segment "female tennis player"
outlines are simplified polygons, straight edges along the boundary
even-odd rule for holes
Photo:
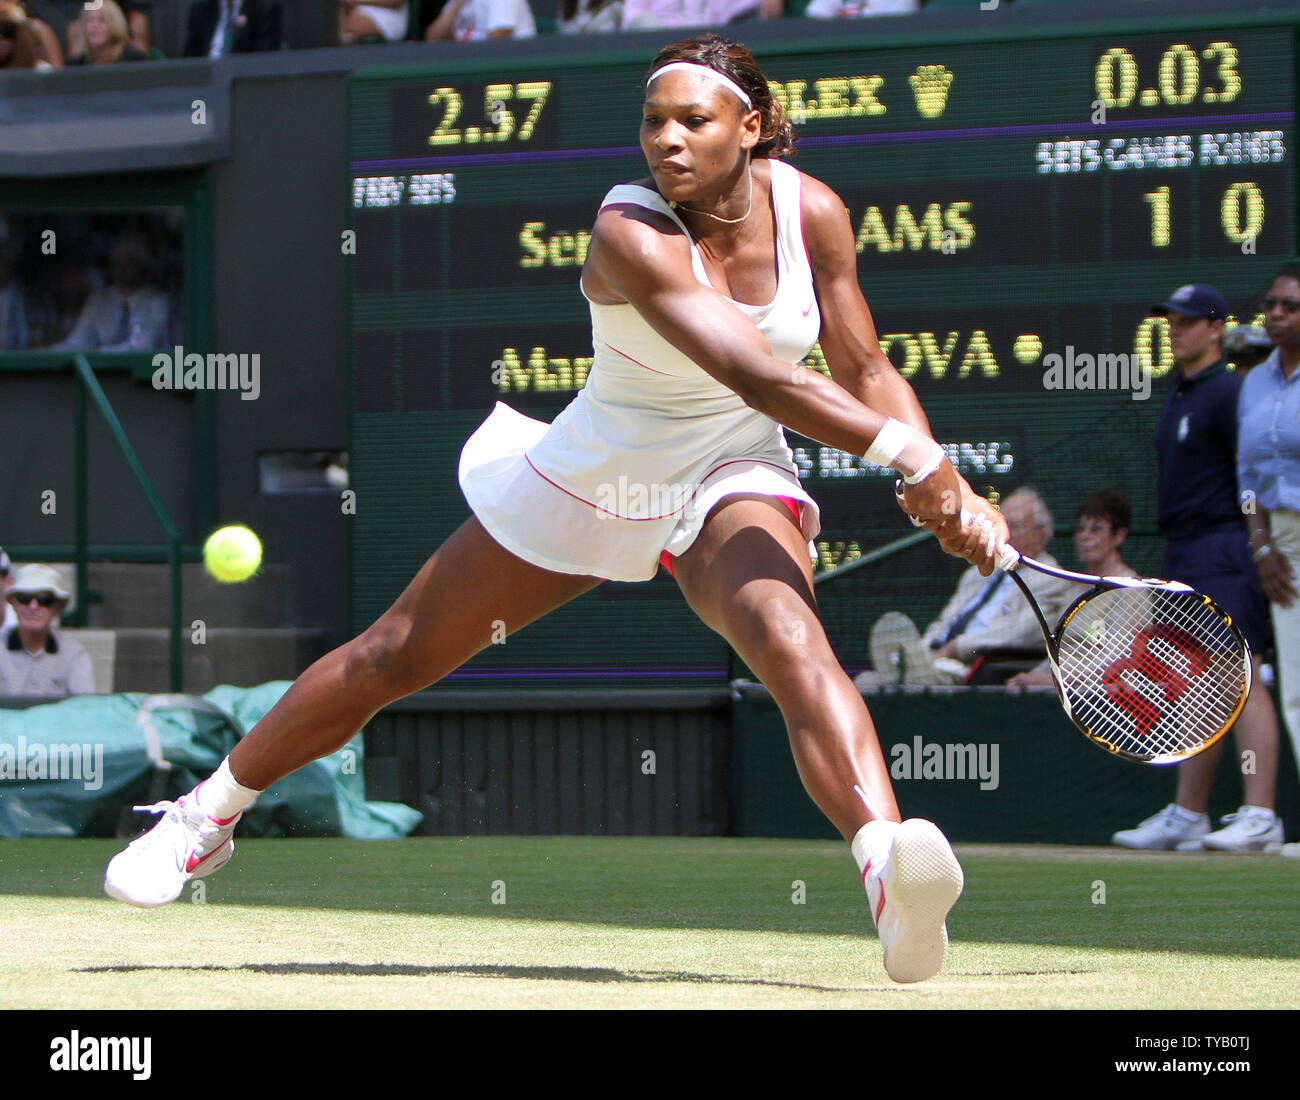
[[[895,469],[907,482],[902,505],[938,536],[944,548],[989,572],[1008,535],[1004,520],[952,469],[911,388],[884,356],[857,281],[855,242],[843,203],[829,188],[787,165],[794,134],[752,56],[743,47],[708,34],[664,48],[651,66],[639,136],[651,175],[610,191],[598,213],[580,283],[592,315],[594,360],[584,388],[550,426],[498,406],[463,449],[459,481],[474,514],[430,558],[395,604],[366,632],[314,664],[195,792],[150,808],[165,818],[110,863],[105,882],[109,895],[143,907],[169,903],[191,877],[212,873],[231,857],[234,824],[256,794],[296,769],[343,746],[383,706],[444,677],[491,643],[495,622],[513,632],[607,580],[639,581],[654,577],[662,556],[699,618],[725,638],[770,691],[784,715],[798,771],[812,798],[851,844],[884,946],[886,971],[897,981],[919,981],[939,971],[946,946],[946,915],[963,887],[961,869],[937,826],[917,820],[902,823],[870,715],[827,643],[815,610],[809,542],[819,532],[819,508],[801,486],[781,426]],[[798,364],[819,339],[834,381]],[[640,511],[611,506],[616,485],[639,486]]]

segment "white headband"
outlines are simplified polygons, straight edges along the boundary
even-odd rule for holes
[[[728,89],[740,99],[747,109],[753,109],[753,104],[749,95],[735,82],[725,75],[716,70],[700,64],[683,61],[676,61],[659,68],[647,79],[647,86],[660,76],[673,71],[688,71],[705,77]]]

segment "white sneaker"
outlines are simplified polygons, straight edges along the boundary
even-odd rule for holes
[[[1300,859],[1300,843],[1284,843],[1279,850],[1281,855],[1286,858]]]
[[[886,612],[875,624],[870,635],[869,644],[875,670],[884,684],[893,685],[900,683],[935,686],[945,682],[935,670],[933,657],[912,620],[900,612]]]
[[[902,983],[920,982],[937,974],[943,965],[947,943],[946,916],[962,892],[965,878],[947,839],[933,822],[911,818],[899,825],[883,855],[875,854],[866,862],[862,876],[883,950],[885,970],[894,981]]]
[[[1203,838],[1210,833],[1210,822],[1207,814],[1201,813],[1194,822],[1189,822],[1182,814],[1175,812],[1175,804],[1171,803],[1158,813],[1145,820],[1133,829],[1116,832],[1112,837],[1112,844],[1130,849],[1155,850],[1201,851]]]
[[[1203,842],[1207,849],[1226,851],[1262,851],[1268,848],[1279,849],[1284,839],[1283,823],[1275,814],[1257,807],[1242,806],[1237,813],[1225,815],[1222,820],[1224,827],[1204,837]]]
[[[210,875],[225,865],[234,854],[233,833],[242,812],[225,821],[218,821],[202,813],[192,793],[173,802],[163,801],[150,806],[136,806],[136,812],[164,813],[164,817],[148,831],[111,860],[106,870],[105,891],[110,897],[141,907],[157,907],[174,901],[190,879]]]

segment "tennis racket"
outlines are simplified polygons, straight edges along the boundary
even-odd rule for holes
[[[1087,738],[1116,756],[1153,765],[1171,764],[1190,758],[1222,739],[1240,715],[1251,689],[1252,670],[1250,649],[1232,619],[1207,596],[1184,584],[1149,578],[1103,577],[1069,571],[1027,558],[1008,545],[997,563],[1016,583],[1034,611],[1043,636],[1057,692],[1066,713]],[[1052,631],[1029,587],[1018,571],[1024,568],[1089,586],[1065,611]]]

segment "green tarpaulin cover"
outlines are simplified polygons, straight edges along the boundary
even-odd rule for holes
[[[203,696],[126,694],[72,697],[20,710],[0,710],[0,838],[131,835],[151,820],[131,812],[131,806],[178,798],[215,769],[238,741],[290,687],[289,681],[279,681],[248,688],[221,686]],[[271,787],[245,812],[236,836],[341,836],[366,839],[408,836],[423,816],[403,804],[365,801],[362,765],[362,737],[359,733],[348,746],[303,768]]]

